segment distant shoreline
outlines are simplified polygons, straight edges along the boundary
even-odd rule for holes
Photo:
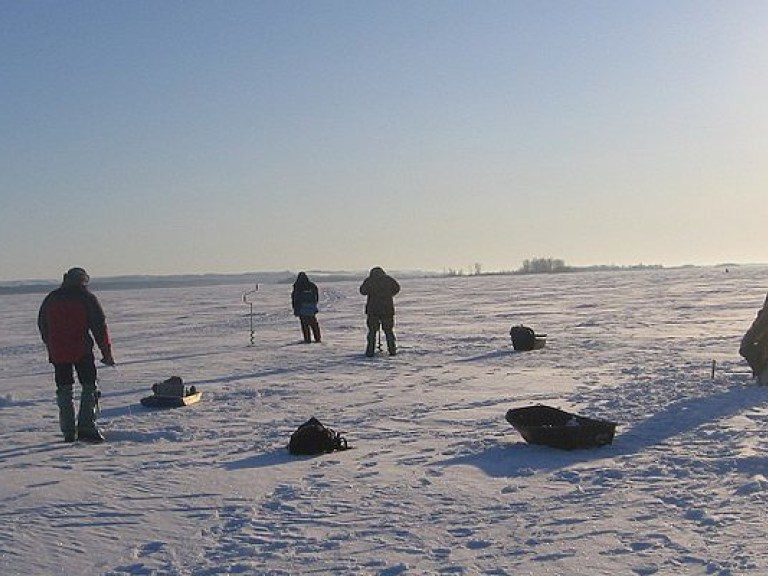
[[[284,284],[292,283],[297,273],[290,271],[234,274],[214,274],[154,276],[144,275],[94,278],[90,286],[97,291],[211,286],[232,285]],[[692,268],[717,268],[732,269],[751,266],[768,266],[768,264],[743,264],[726,263],[711,265],[686,265],[666,267],[662,265],[614,265],[568,266],[562,269],[544,272],[517,271],[491,271],[476,273],[455,272],[393,271],[392,274],[401,278],[467,278],[481,276],[520,276],[565,274],[583,272],[666,270]],[[0,282],[0,295],[47,293],[61,285],[58,281],[48,280],[30,281],[20,280]],[[363,279],[368,272],[363,271],[355,272],[335,271],[329,272],[307,270],[308,274],[319,282],[350,281],[358,281]]]

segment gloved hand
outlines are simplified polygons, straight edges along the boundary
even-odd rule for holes
[[[101,359],[101,363],[107,366],[113,366],[117,365],[115,361],[110,351],[110,353],[104,354],[103,358]]]

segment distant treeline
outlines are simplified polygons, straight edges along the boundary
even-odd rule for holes
[[[524,260],[522,266],[515,272],[522,274],[558,273],[562,272],[566,272],[571,269],[566,265],[564,260],[551,258],[534,258]]]
[[[597,265],[580,267],[567,265],[564,260],[553,258],[534,258],[524,260],[521,267],[515,270],[492,272],[486,272],[482,271],[482,267],[479,263],[475,263],[471,268],[473,271],[467,274],[471,276],[482,275],[509,275],[542,274],[594,271],[644,270],[651,269],[662,269],[663,265],[650,265],[640,264],[627,266],[613,265]],[[442,275],[451,277],[456,276],[465,276],[464,270],[449,269]]]
[[[520,268],[514,273],[522,274],[559,273],[581,271],[597,271],[630,270],[661,269],[663,265],[650,265],[640,264],[628,266],[608,265],[598,265],[583,267],[568,266],[563,259],[545,258],[533,258],[535,259],[525,260]]]

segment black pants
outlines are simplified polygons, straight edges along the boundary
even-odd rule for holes
[[[55,377],[55,382],[58,387],[74,385],[74,373],[76,371],[79,383],[94,384],[97,379],[97,371],[93,355],[89,355],[74,363],[54,363]]]
[[[380,327],[384,331],[386,339],[389,355],[396,355],[396,340],[394,332],[394,316],[381,316],[370,314],[367,317],[367,326],[368,330],[366,354],[369,356],[373,355],[376,343],[376,335]]]
[[[300,321],[302,333],[305,342],[307,343],[311,342],[310,333],[310,329],[316,343],[321,341],[321,337],[319,324],[315,316],[300,316]]]
[[[73,441],[76,436],[76,430],[80,435],[85,431],[92,431],[96,429],[96,415],[99,392],[97,386],[97,372],[93,355],[89,355],[73,363],[54,363],[57,402],[59,409],[59,419],[60,427],[66,441]],[[76,372],[82,388],[79,409],[77,413],[77,423],[73,399],[74,372]]]

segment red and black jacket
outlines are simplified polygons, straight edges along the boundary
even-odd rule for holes
[[[46,345],[50,363],[74,363],[93,353],[94,339],[103,355],[109,355],[111,348],[111,342],[103,310],[96,296],[83,286],[63,286],[51,292],[44,300],[38,313],[38,327],[43,341]]]

